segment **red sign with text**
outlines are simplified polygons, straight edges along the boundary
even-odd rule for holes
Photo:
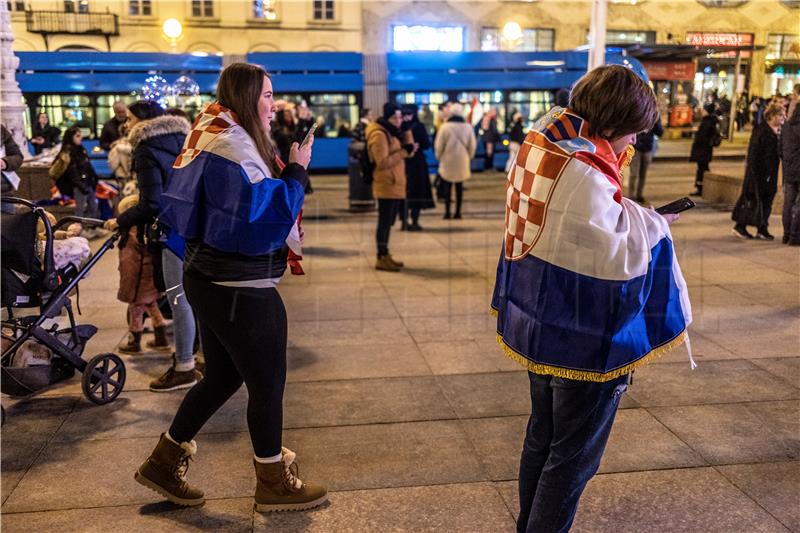
[[[754,37],[752,33],[727,33],[705,32],[687,32],[686,37],[686,43],[697,46],[728,46],[732,47],[743,46],[749,46],[753,45]]]
[[[650,79],[654,80],[677,81],[692,81],[694,78],[694,62],[660,62],[644,61],[643,65]]]

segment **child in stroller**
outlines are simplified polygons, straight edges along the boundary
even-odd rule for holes
[[[81,357],[86,343],[97,331],[96,326],[76,324],[69,295],[105,253],[115,245],[120,236],[115,232],[104,242],[96,253],[80,268],[71,261],[61,268],[57,268],[54,259],[54,232],[74,222],[89,226],[100,226],[104,221],[67,216],[54,226],[43,209],[23,199],[2,197],[3,204],[14,204],[14,209],[4,209],[0,226],[2,241],[2,356],[0,360],[2,375],[0,391],[11,396],[28,396],[73,375],[76,368],[82,372],[82,389],[87,398],[98,405],[113,401],[122,391],[126,376],[124,363],[117,355],[109,353],[97,355],[87,362]],[[36,364],[16,366],[22,358],[14,356],[24,347],[39,354]],[[47,321],[62,315],[65,309],[69,326],[61,329],[57,323],[46,327]],[[38,253],[37,222],[44,231],[43,254]],[[17,317],[19,308],[38,308],[38,314]]]

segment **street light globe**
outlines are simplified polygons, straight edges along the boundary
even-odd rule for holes
[[[503,36],[506,40],[511,41],[519,40],[522,36],[522,30],[519,24],[512,21],[505,24],[503,28]]]
[[[162,28],[164,35],[170,39],[178,39],[182,34],[182,25],[176,18],[171,18],[164,21]]]

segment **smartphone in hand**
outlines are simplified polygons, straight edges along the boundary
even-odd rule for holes
[[[316,129],[317,129],[318,125],[317,123],[313,123],[309,130],[300,144],[301,148],[307,144],[313,136]]]
[[[687,197],[685,197],[680,199],[655,209],[655,211],[662,215],[669,214],[677,214],[692,208],[696,205],[694,201]]]

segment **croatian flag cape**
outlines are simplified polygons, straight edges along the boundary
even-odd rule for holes
[[[171,248],[182,248],[182,239],[198,239],[218,250],[253,256],[269,253],[287,245],[297,260],[301,254],[301,233],[298,222],[304,198],[303,186],[294,179],[285,180],[275,177],[260,156],[253,141],[240,124],[235,112],[215,103],[209,105],[196,120],[174,165],[174,173],[162,198],[160,220],[172,230],[167,244]]]
[[[528,134],[509,173],[506,198],[505,241],[499,261],[492,306],[497,315],[497,338],[507,355],[537,373],[578,380],[604,382],[619,376],[688,340],[686,330],[692,319],[687,288],[677,261],[667,221],[653,210],[643,208],[621,195],[620,169],[629,153],[617,158],[607,140],[588,136],[588,123],[568,110],[556,108],[539,120]]]

